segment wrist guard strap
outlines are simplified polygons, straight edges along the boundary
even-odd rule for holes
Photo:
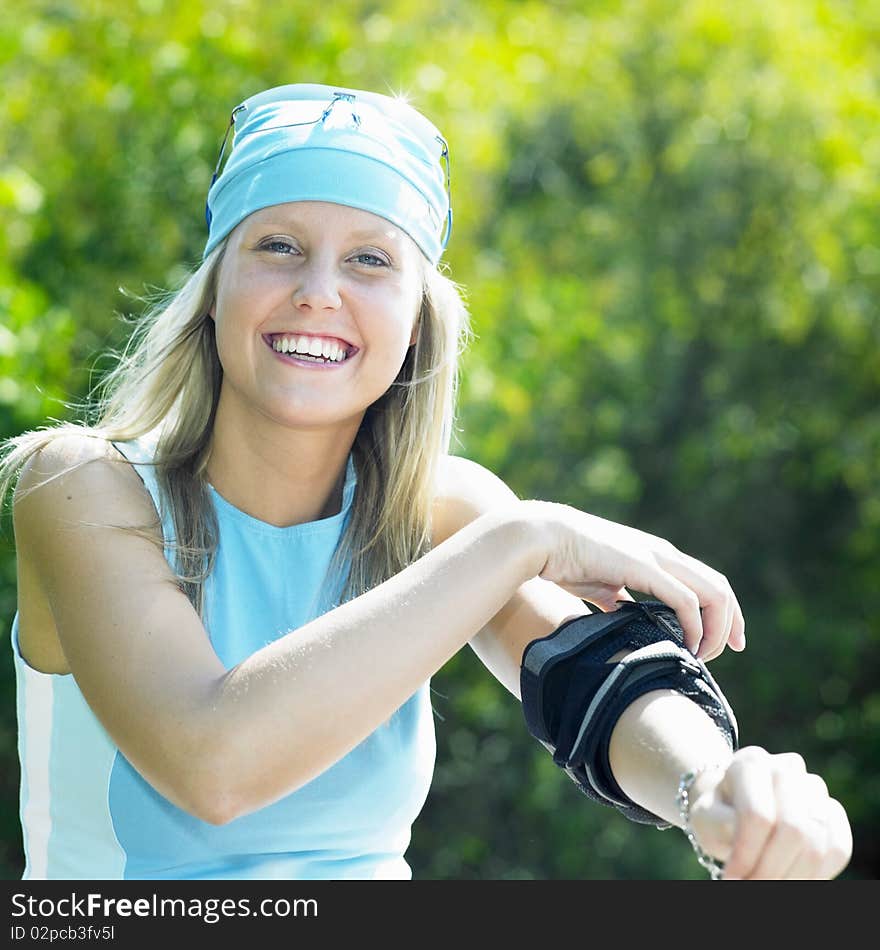
[[[593,800],[616,808],[630,820],[666,828],[670,824],[636,804],[620,789],[611,772],[608,754],[611,733],[622,712],[639,696],[656,689],[672,689],[695,701],[713,720],[734,752],[738,746],[738,731],[734,713],[703,662],[685,649],[683,633],[674,610],[658,600],[622,602],[618,610],[573,618],[546,637],[530,642],[524,651],[520,679],[523,712],[530,733],[549,749],[555,762]],[[617,663],[608,662],[609,658],[624,648],[633,651]]]

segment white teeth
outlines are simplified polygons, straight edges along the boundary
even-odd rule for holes
[[[305,356],[310,356],[341,363],[346,357],[346,350],[334,342],[317,338],[312,338],[304,337],[289,337],[277,338],[272,341],[272,348],[281,353],[294,353]]]

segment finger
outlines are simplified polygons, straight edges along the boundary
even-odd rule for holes
[[[631,602],[635,602],[635,598],[624,588],[619,588],[608,600],[605,608],[606,612],[613,612],[619,609],[623,603]]]
[[[744,651],[746,647],[745,626],[745,622],[742,610],[738,602],[735,597],[734,602],[734,615],[731,633],[728,643],[732,649],[738,652]]]
[[[726,578],[718,573],[718,581],[723,589],[721,602],[713,608],[719,610],[719,615],[723,610],[723,615],[718,626],[719,635],[713,645],[706,636],[697,655],[707,663],[721,654],[729,641],[731,632],[734,615],[735,599]],[[713,605],[703,608],[704,631],[707,627],[712,628],[711,622],[707,625],[707,613],[712,611]]]
[[[786,872],[786,877],[827,880],[837,876],[848,864],[852,851],[852,834],[846,813],[839,802],[830,797],[826,783],[819,775],[807,774],[803,777],[802,799],[806,802],[810,817],[812,833],[820,840],[820,853],[809,863],[809,867],[791,868]]]
[[[820,879],[827,880],[838,876],[847,866],[851,858],[853,846],[852,830],[846,813],[840,802],[830,797],[828,805],[829,837],[827,850],[819,874]]]
[[[727,577],[688,555],[682,555],[686,563],[691,566],[698,576],[706,576],[710,600],[701,596],[701,605],[711,611],[713,603],[724,603],[724,614],[722,619],[719,612],[719,622],[716,629],[710,624],[705,646],[705,652],[701,659],[713,659],[722,652],[725,646],[730,645],[737,649],[744,649],[744,622],[740,605]]]
[[[829,831],[826,820],[819,816],[813,816],[804,826],[797,828],[797,837],[792,839],[789,849],[793,855],[791,861],[783,870],[776,873],[772,879],[785,880],[819,880],[824,857],[828,849]]]
[[[732,849],[724,870],[724,879],[745,879],[750,877],[763,851],[774,826],[776,817],[775,799],[770,756],[766,751],[755,747],[747,747],[736,754],[721,783],[720,791],[735,810],[737,817]]]
[[[617,596],[616,594],[614,602],[609,608],[609,613],[617,610],[626,603],[636,603],[635,599],[624,589],[622,589]]]
[[[702,621],[703,635],[696,650],[692,651],[702,659],[713,658],[723,651],[730,633],[733,593],[727,580],[724,576],[697,559],[683,553],[673,546],[668,544],[657,556],[658,563],[695,593],[702,609]]]
[[[677,616],[683,632],[685,645],[695,655],[703,636],[703,625],[698,598],[695,592],[671,574],[660,569],[641,582],[636,581],[627,585],[638,590],[642,590],[652,594],[673,609]]]
[[[820,776],[813,774],[796,774],[792,777],[800,782],[796,793],[806,812],[806,822],[801,830],[803,842],[798,854],[781,875],[783,879],[813,880],[822,878],[825,861],[831,845],[832,823],[831,819],[830,800],[826,784]]]
[[[733,613],[733,606],[732,599],[729,597],[723,601],[724,615],[720,628],[723,632],[714,647],[709,647],[706,641],[700,646],[700,658],[706,662],[713,660],[723,653],[725,647],[729,642]],[[704,608],[703,614],[704,618],[704,629],[706,625],[706,612]]]
[[[827,847],[828,834],[825,803],[816,804],[817,791],[815,781],[818,777],[808,775],[797,768],[786,765],[775,770],[773,780],[777,811],[775,826],[750,877],[754,880],[814,879],[820,870]]]
[[[776,770],[784,770],[793,771],[803,776],[807,776],[807,770],[805,761],[802,755],[796,752],[787,752],[785,753],[778,753],[770,757],[772,766]]]
[[[722,653],[727,642],[729,627],[729,620],[730,612],[728,601],[709,603],[702,607],[702,612],[704,635],[697,652],[696,656],[705,661],[710,661]]]
[[[625,588],[616,588],[612,585],[599,585],[592,583],[585,588],[571,587],[564,588],[569,592],[573,593],[582,600],[596,607],[603,612],[612,612],[618,609],[621,601],[633,601],[634,599]]]
[[[650,555],[642,558],[633,558],[626,564],[622,587],[594,581],[584,583],[556,582],[566,591],[608,612],[618,609],[618,600],[635,600],[628,593],[627,588],[650,594],[662,601],[675,611],[682,626],[686,646],[695,654],[702,636],[702,623],[697,595],[688,587],[672,575],[660,568],[654,557]]]
[[[730,856],[736,830],[736,811],[721,799],[715,789],[691,809],[691,825],[700,847],[708,854],[721,862],[726,862]]]
[[[722,639],[713,651],[704,656],[699,657],[705,662],[709,662],[723,653],[725,645],[738,653],[745,649],[745,623],[741,609],[734,596],[727,600],[729,613],[725,621],[728,627],[728,632]]]

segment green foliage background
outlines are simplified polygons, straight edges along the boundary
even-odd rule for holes
[[[455,231],[448,255],[452,276],[468,289],[476,339],[466,355],[457,452],[497,471],[522,496],[562,501],[661,535],[728,575],[745,611],[749,648],[712,665],[738,713],[743,743],[801,752],[849,810],[856,849],[846,877],[875,878],[880,864],[880,651],[880,320],[880,184],[880,7],[872,0],[742,0],[727,5],[708,0],[364,2],[262,4],[256,1],[6,0],[0,30],[0,437],[70,416],[64,402],[82,397],[108,364],[99,355],[126,338],[121,314],[139,311],[145,294],[171,285],[202,255],[204,199],[230,109],[267,85],[311,81],[405,93],[443,129],[451,145]],[[435,780],[408,854],[416,878],[702,878],[682,835],[636,826],[585,800],[526,734],[518,706],[465,650],[434,679],[439,749]],[[8,510],[0,550],[0,625],[8,645],[0,654],[0,877],[21,876],[14,682],[7,632],[15,610],[15,555]]]

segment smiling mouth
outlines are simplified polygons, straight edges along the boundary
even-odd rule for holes
[[[283,337],[263,336],[264,341],[277,357],[292,365],[312,365],[316,367],[338,367],[349,361],[359,352],[359,348],[350,345],[346,350],[335,346],[329,356],[301,353],[294,350],[284,352],[281,342]]]

